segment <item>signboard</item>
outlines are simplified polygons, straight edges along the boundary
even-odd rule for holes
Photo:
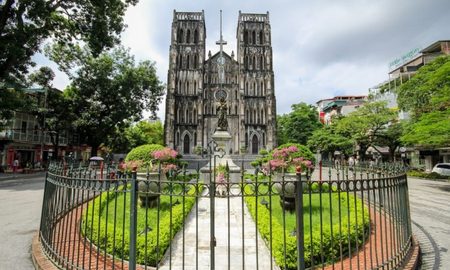
[[[401,57],[397,58],[389,63],[389,69],[390,71],[395,69],[399,67],[408,61],[411,60],[416,57],[420,53],[421,49],[420,46],[409,51],[403,55]]]

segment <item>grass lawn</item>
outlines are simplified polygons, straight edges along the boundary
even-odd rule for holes
[[[307,266],[311,266],[312,260],[316,266],[323,263],[327,263],[338,260],[341,252],[345,255],[349,249],[349,243],[353,252],[357,241],[360,246],[363,242],[363,229],[367,229],[369,224],[369,216],[367,207],[363,205],[362,201],[354,196],[335,192],[331,194],[327,192],[321,195],[317,193],[303,195],[303,205],[305,260]],[[296,226],[296,214],[283,211],[280,205],[280,198],[277,194],[271,196],[258,196],[257,200],[254,196],[245,197],[246,202],[252,216],[256,221],[256,207],[258,211],[258,229],[269,247],[272,246],[273,255],[278,265],[283,266],[287,269],[296,269],[296,238],[295,234]],[[266,194],[268,187],[260,184],[258,193]],[[246,185],[246,194],[254,194],[250,185]],[[260,203],[263,199],[268,202],[267,208]],[[270,232],[270,218],[272,218],[272,232]],[[323,250],[324,257],[320,256]]]
[[[158,217],[158,208],[143,208],[138,203],[137,222],[137,261],[139,264],[155,266],[162,258],[172,239],[182,226],[185,218],[189,213],[195,202],[195,197],[170,196],[160,195],[159,220]],[[128,259],[129,251],[130,205],[130,194],[124,193],[105,192],[90,203],[83,217],[82,231],[92,242],[95,245],[109,254],[121,258]],[[181,194],[182,185],[177,185],[173,189],[173,194]],[[187,192],[188,195],[194,195],[196,191],[194,186],[190,186],[191,188]]]

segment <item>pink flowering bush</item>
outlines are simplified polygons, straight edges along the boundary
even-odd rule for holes
[[[153,159],[152,162],[156,165],[161,165],[161,168],[164,173],[168,173],[170,171],[176,171],[178,168],[177,164],[177,160],[178,152],[168,147],[163,148],[163,149],[152,152],[151,155]],[[157,171],[159,166],[155,166],[154,165],[153,170]]]
[[[262,168],[262,172],[267,175],[273,172],[300,173],[313,168],[313,161],[314,157],[312,153],[309,149],[304,146],[296,144],[287,144],[279,147],[273,150],[264,161]]]

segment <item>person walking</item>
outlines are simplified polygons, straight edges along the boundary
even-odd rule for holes
[[[15,158],[12,165],[13,169],[13,177],[15,177],[15,175],[19,166],[19,162],[17,158]]]

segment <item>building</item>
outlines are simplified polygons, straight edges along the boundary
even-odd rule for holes
[[[345,116],[359,108],[363,103],[367,101],[367,96],[361,96],[337,96],[332,98],[319,100],[320,101],[316,102],[319,115],[319,118],[321,122],[327,125],[331,124],[333,117],[343,115],[341,116]]]
[[[165,119],[165,144],[185,154],[192,154],[197,146],[206,147],[211,140],[211,136],[217,127],[218,120],[217,101],[221,96],[227,100],[227,108],[228,132],[233,136],[229,146],[230,152],[236,154],[244,147],[250,154],[257,154],[260,149],[273,149],[276,145],[276,106],[272,58],[271,31],[269,14],[249,14],[239,12],[236,35],[237,41],[237,54],[222,52],[222,46],[226,43],[222,38],[216,43],[220,45],[220,51],[213,54],[205,52],[206,30],[204,12],[180,12],[174,11],[171,33]]]
[[[58,141],[58,148],[56,152],[52,140],[53,133],[45,130],[45,127],[41,127],[36,116],[24,111],[15,111],[12,118],[0,131],[0,171],[11,171],[13,162],[16,158],[19,162],[19,172],[26,170],[36,169],[46,165],[47,161],[52,158],[59,158],[63,157],[70,152],[74,152],[74,157],[78,159],[83,154],[87,156],[85,152],[91,149],[86,146],[78,147],[77,136],[66,131],[59,132]],[[44,89],[22,89],[29,95],[34,98],[38,99],[40,104],[46,103],[42,100]],[[59,91],[54,88],[49,91]],[[57,139],[55,135],[53,139]]]
[[[387,101],[389,108],[398,108],[397,102],[396,89],[405,82],[415,75],[419,68],[434,60],[436,58],[443,55],[450,55],[450,40],[441,40],[433,43],[423,49],[415,49],[398,58],[391,62],[389,76],[388,80],[370,89],[370,95],[373,100],[382,100]],[[400,153],[409,159],[411,167],[422,168],[430,172],[436,162],[450,162],[450,147],[445,147],[437,149],[432,149],[417,147],[409,148],[404,148],[404,153]],[[409,119],[408,112],[399,111],[399,120]]]

